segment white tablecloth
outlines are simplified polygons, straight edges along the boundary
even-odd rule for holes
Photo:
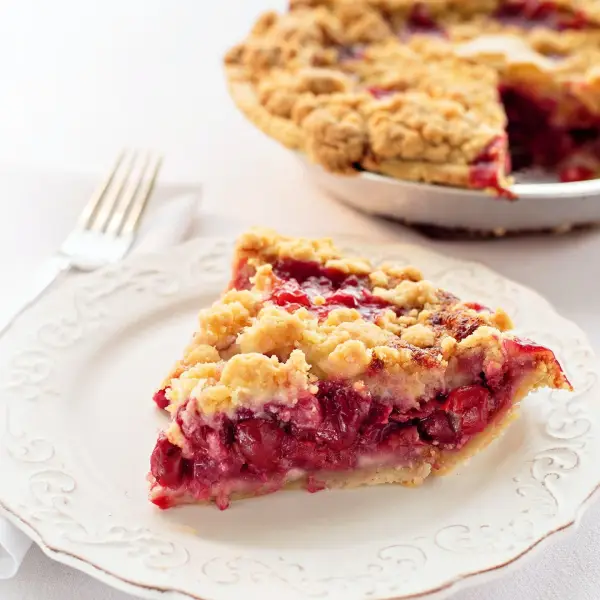
[[[230,104],[224,87],[220,58],[226,47],[242,36],[256,14],[267,7],[280,7],[283,1],[253,0],[127,0],[106,0],[102,2],[6,0],[0,12],[0,70],[3,90],[0,96],[0,164],[15,166],[0,169],[0,261],[2,281],[17,280],[55,247],[71,225],[91,186],[90,178],[78,177],[59,200],[47,190],[57,183],[56,175],[37,173],[101,174],[122,145],[152,146],[168,155],[163,176],[172,181],[202,180],[204,186],[204,209],[198,234],[237,233],[250,224],[265,224],[291,232],[356,233],[379,239],[411,239],[416,236],[397,226],[369,219],[335,203],[310,187],[294,158],[249,126]],[[425,242],[459,256],[480,260],[508,276],[532,286],[588,331],[596,347],[600,349],[600,261],[600,232],[570,236],[464,243]],[[522,568],[497,581],[457,594],[456,600],[598,600],[600,585],[600,505],[590,509],[578,531],[543,546]],[[34,548],[15,579],[0,583],[1,600],[125,600],[129,598],[71,569],[54,564]],[[0,311],[8,299],[2,291]]]

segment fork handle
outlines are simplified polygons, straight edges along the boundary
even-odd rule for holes
[[[41,297],[44,292],[49,289],[54,282],[58,279],[60,275],[67,272],[71,267],[71,261],[66,257],[59,255],[45,261],[43,265],[36,270],[31,280],[24,291],[16,299],[6,313],[0,316],[0,337],[6,332],[16,319],[20,315],[37,300]]]

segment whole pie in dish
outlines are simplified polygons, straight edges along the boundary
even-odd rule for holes
[[[418,486],[430,475],[446,473],[494,440],[512,419],[519,401],[538,387],[571,388],[551,350],[509,334],[510,319],[502,310],[492,311],[476,303],[466,303],[422,278],[417,268],[385,264],[373,267],[366,259],[344,257],[329,240],[292,239],[259,228],[244,234],[238,242],[229,289],[211,307],[202,310],[193,340],[156,393],[153,400],[170,414],[170,424],[160,435],[151,457],[150,500],[163,509],[187,502],[214,502],[223,510],[232,499],[255,496],[290,487],[302,487],[311,492],[331,488],[391,483]]]
[[[600,178],[600,0],[292,0],[288,14],[269,12],[261,16],[245,41],[229,51],[225,59],[230,91],[235,103],[256,126],[291,149],[299,150],[331,172],[347,175],[367,170],[402,179],[489,190],[509,198],[512,171],[535,166],[553,170],[562,182]]]

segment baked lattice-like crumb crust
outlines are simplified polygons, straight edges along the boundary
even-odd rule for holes
[[[251,269],[251,289],[230,289],[212,306],[200,312],[197,332],[185,352],[183,359],[164,382],[172,412],[191,395],[196,396],[202,413],[229,412],[248,404],[255,407],[262,402],[294,400],[321,377],[352,379],[363,382],[372,363],[376,362],[398,377],[404,376],[417,398],[437,378],[443,378],[456,359],[486,345],[489,361],[499,352],[507,330],[513,325],[502,308],[492,312],[462,302],[427,281],[416,267],[385,264],[373,267],[367,259],[343,257],[330,240],[315,240],[288,238],[269,230],[257,229],[242,236],[238,242],[236,260],[238,270]],[[287,259],[309,261],[344,273],[366,276],[371,293],[390,305],[373,320],[362,317],[358,310],[346,307],[334,308],[322,319],[303,306],[291,312],[267,299],[278,279],[273,270],[273,262]],[[406,310],[400,316],[392,309],[395,305]]]
[[[312,161],[335,173],[354,174],[363,168],[400,178],[467,187],[494,187],[503,191],[509,184],[506,138],[507,117],[497,90],[503,86],[532,89],[547,102],[556,103],[566,119],[583,109],[600,118],[600,4],[595,0],[563,0],[543,5],[554,6],[551,17],[531,7],[526,20],[496,17],[499,8],[520,0],[457,0],[416,2],[412,0],[294,0],[287,14],[267,13],[261,16],[244,42],[230,50],[225,59],[230,92],[237,105],[255,125],[290,148],[304,151]],[[488,182],[471,167],[494,163],[494,179]]]
[[[478,382],[476,392],[487,396],[497,389],[502,397],[501,406],[485,427],[464,444],[446,443],[419,447],[418,454],[404,464],[359,464],[353,469],[319,473],[321,487],[343,487],[391,482],[418,486],[431,472],[446,472],[491,442],[509,422],[519,400],[537,387],[571,388],[551,351],[516,338],[509,332],[513,324],[502,309],[491,311],[478,304],[465,302],[428,282],[414,266],[389,264],[373,265],[365,258],[344,256],[329,239],[315,240],[285,237],[267,229],[254,229],[241,236],[236,246],[231,286],[213,305],[200,311],[196,332],[181,359],[164,380],[158,393],[173,418],[163,435],[174,453],[191,453],[195,444],[221,444],[225,442],[198,442],[198,435],[231,437],[232,433],[223,433],[222,424],[267,414],[285,415],[308,399],[310,405],[299,427],[311,427],[315,399],[329,386],[352,395],[394,407],[409,420],[420,416],[426,404]],[[153,479],[151,497],[160,504],[169,493],[171,503],[214,498],[188,496],[186,489],[169,490]],[[280,487],[315,485],[311,471],[280,480]],[[272,490],[268,482],[249,491],[232,488],[224,497],[248,496]],[[505,367],[515,357],[512,371]]]
[[[233,411],[247,404],[255,407],[262,402],[295,400],[300,392],[307,390],[321,377],[364,380],[373,361],[396,375],[405,374],[413,383],[415,398],[420,395],[432,376],[445,376],[453,361],[477,348],[485,347],[489,362],[500,355],[504,340],[511,337],[512,320],[501,308],[490,312],[476,304],[463,302],[424,279],[416,267],[385,264],[374,266],[366,259],[344,257],[330,239],[315,240],[282,236],[271,230],[258,228],[241,235],[237,243],[235,271],[250,269],[251,289],[230,289],[210,307],[199,311],[197,331],[183,356],[163,383],[173,411],[191,395],[197,398],[199,410],[204,413]],[[291,311],[274,303],[268,297],[278,279],[272,264],[285,259],[309,261],[343,273],[367,276],[372,295],[390,303],[390,308],[381,311],[375,320],[363,318],[358,310],[346,307],[332,309],[323,320],[304,307]],[[555,387],[561,387],[565,376],[558,372],[545,374]],[[400,316],[392,310],[393,305],[407,310]]]

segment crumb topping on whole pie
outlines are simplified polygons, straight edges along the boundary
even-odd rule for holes
[[[242,236],[238,242],[230,287],[215,304],[200,311],[195,335],[155,396],[155,402],[170,414],[171,423],[161,435],[152,457],[152,500],[164,508],[183,501],[213,500],[225,508],[231,497],[272,491],[299,480],[313,490],[350,481],[366,483],[360,477],[414,484],[457,461],[457,453],[468,453],[479,435],[498,430],[523,395],[540,386],[566,388],[570,386],[551,351],[509,333],[512,324],[506,312],[463,301],[426,280],[415,266],[373,265],[364,258],[343,256],[330,240],[291,239],[267,230],[255,229]]]
[[[555,169],[563,181],[591,178],[600,175],[600,4],[599,0],[292,0],[287,14],[267,13],[261,16],[245,41],[228,51],[225,60],[230,89],[236,104],[257,126],[292,149],[299,149],[330,172],[349,174],[369,170],[404,179],[491,190],[510,197],[511,170],[535,165]]]

